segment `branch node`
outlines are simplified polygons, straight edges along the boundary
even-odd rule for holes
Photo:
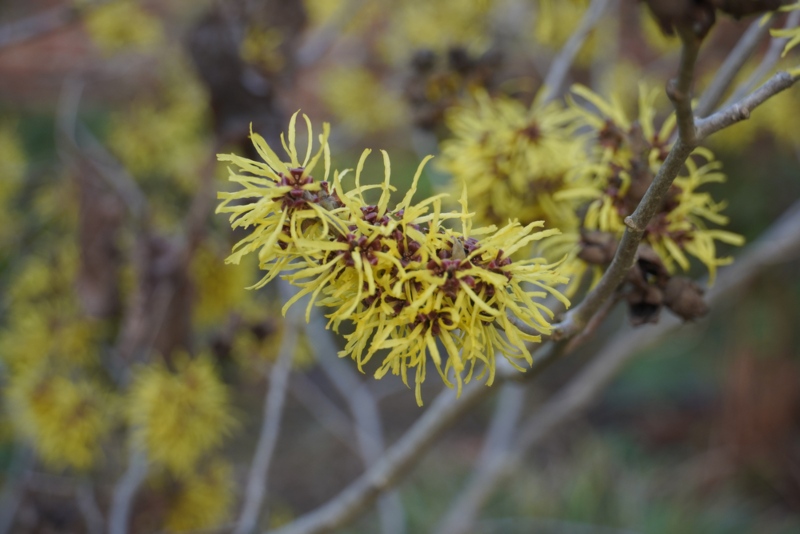
[[[632,218],[631,216],[627,216],[624,220],[624,224],[629,228],[637,232],[643,232],[645,228],[640,228]]]

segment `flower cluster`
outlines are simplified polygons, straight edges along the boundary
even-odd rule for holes
[[[129,408],[135,444],[147,451],[148,459],[155,464],[164,467],[179,477],[185,477],[195,470],[199,462],[220,445],[233,426],[227,391],[217,374],[209,358],[201,356],[191,359],[179,356],[174,359],[175,373],[162,362],[156,362],[140,369],[131,384]]]
[[[536,245],[529,251],[555,261],[566,257],[560,271],[571,280],[563,291],[570,296],[579,288],[582,277],[590,271],[596,282],[611,260],[625,228],[623,219],[635,210],[669,151],[675,127],[674,115],[656,130],[655,91],[640,90],[638,120],[630,120],[618,98],[607,101],[582,86],[575,86],[567,107],[554,103],[539,105],[536,101],[528,108],[515,100],[478,93],[472,102],[452,111],[448,120],[454,138],[443,142],[444,168],[451,173],[457,186],[468,188],[468,196],[480,219],[496,224],[516,217],[524,224],[540,219],[564,232],[559,236]],[[719,164],[707,149],[697,149],[675,181],[667,200],[648,226],[643,241],[653,248],[668,272],[690,269],[690,256],[704,263],[713,279],[717,267],[731,260],[717,256],[716,242],[740,245],[743,238],[730,232],[708,228],[708,224],[725,225],[728,219],[721,214],[725,204],[714,201],[710,194],[700,189],[707,184],[724,180]]]
[[[588,205],[583,223],[584,230],[608,233],[615,239],[621,237],[624,230],[624,218],[636,208],[669,152],[675,128],[675,118],[673,114],[656,130],[654,102],[659,92],[640,89],[638,121],[630,120],[616,99],[607,101],[583,86],[575,86],[571,92],[591,105],[591,109],[572,102],[572,107],[580,113],[579,123],[590,130],[589,158],[581,169],[594,189],[593,198]],[[727,264],[731,259],[717,257],[716,241],[740,246],[744,239],[737,234],[707,227],[707,222],[723,226],[728,220],[721,213],[726,204],[714,201],[710,194],[699,190],[705,184],[725,181],[725,176],[719,172],[721,165],[708,149],[698,148],[687,161],[684,168],[675,179],[666,200],[646,228],[643,240],[654,249],[668,271],[673,272],[677,266],[687,272],[690,267],[688,256],[693,256],[706,266],[713,282],[717,266]]]
[[[218,212],[229,213],[232,227],[250,229],[250,233],[236,245],[228,261],[238,263],[245,254],[256,253],[265,277],[253,287],[260,287],[281,275],[301,290],[284,306],[284,310],[308,294],[307,320],[314,302],[328,309],[329,326],[337,331],[344,322],[354,325],[341,355],[351,355],[360,370],[379,351],[386,351],[375,375],[379,378],[391,371],[407,382],[408,371],[414,369],[417,401],[421,404],[420,386],[425,379],[428,357],[446,384],[460,386],[471,378],[477,363],[490,384],[495,372],[494,351],[500,352],[518,369],[523,370],[520,360],[533,361],[525,342],[540,341],[540,336],[529,332],[549,333],[552,313],[538,300],[551,293],[567,304],[567,300],[552,287],[567,281],[543,259],[513,260],[514,253],[535,241],[559,233],[556,229],[536,230],[545,224],[539,220],[525,226],[513,221],[503,227],[473,228],[465,194],[461,197],[461,212],[443,212],[441,194],[417,203],[411,203],[426,160],[421,163],[403,200],[391,209],[390,157],[383,151],[384,177],[379,185],[361,185],[368,150],[364,152],[356,168],[353,186],[344,187],[348,171],[331,173],[327,124],[319,138],[320,148],[314,153],[310,120],[304,116],[308,130],[308,146],[302,162],[298,157],[294,114],[284,144],[289,161],[284,163],[258,134],[251,137],[263,163],[232,155],[218,156],[239,169],[230,171],[230,180],[242,186],[240,191],[220,194]],[[373,189],[381,192],[376,203],[369,203],[364,194]],[[312,177],[322,161],[322,181]],[[458,230],[446,226],[448,221],[461,226]]]
[[[504,97],[492,98],[484,92],[477,92],[472,100],[453,110],[447,118],[454,138],[444,142],[442,167],[453,175],[455,187],[459,190],[466,187],[470,204],[482,222],[501,225],[510,219],[518,219],[524,223],[540,220],[566,231],[577,227],[580,221],[576,213],[581,201],[577,193],[586,186],[578,183],[576,169],[585,158],[584,144],[575,127],[575,113],[554,102],[543,106],[535,104],[528,108],[516,100]]]

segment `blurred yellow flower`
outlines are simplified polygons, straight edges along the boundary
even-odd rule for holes
[[[58,376],[51,365],[32,365],[13,377],[6,392],[11,406],[11,413],[21,434],[28,440],[45,463],[54,468],[69,467],[82,470],[89,469],[101,454],[101,441],[110,428],[112,417],[110,399],[95,383],[82,376]]]
[[[153,363],[138,369],[131,386],[127,402],[135,445],[144,447],[150,461],[157,465],[162,465],[179,476],[192,472],[200,459],[220,445],[233,428],[234,424],[226,386],[221,382],[209,357],[202,355],[190,359],[185,353],[171,357],[173,371],[163,362]]]
[[[86,6],[87,12],[84,19],[87,31],[93,40],[102,51],[107,54],[113,54],[127,49],[152,50],[163,41],[163,31],[160,21],[142,8],[136,0],[115,0],[96,6]]]
[[[234,502],[235,492],[235,485],[232,466],[225,460],[218,458],[204,463],[191,473],[178,479],[177,495],[171,500],[165,526],[168,531],[177,532],[204,530],[219,526],[226,520]]]

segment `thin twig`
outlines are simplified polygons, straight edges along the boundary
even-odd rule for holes
[[[340,361],[336,353],[336,345],[330,331],[325,328],[325,320],[316,313],[311,322],[306,328],[319,365],[339,393],[346,401],[355,422],[356,438],[364,467],[368,469],[379,460],[385,449],[383,431],[380,414],[377,403],[366,382],[357,379],[349,363]],[[380,497],[378,501],[378,511],[381,524],[381,531],[387,534],[402,534],[405,530],[405,515],[399,494],[394,490]]]
[[[233,534],[250,534],[255,531],[267,488],[268,472],[280,432],[281,422],[292,360],[297,344],[299,313],[296,308],[288,312],[278,359],[270,373],[268,392],[265,397],[264,412],[261,430],[247,483],[243,508]]]
[[[473,382],[463,388],[461,396],[456,398],[451,390],[446,390],[439,394],[427,410],[401,438],[387,450],[380,462],[375,464],[334,498],[321,507],[303,516],[286,526],[274,531],[275,534],[305,534],[334,532],[357,517],[375,501],[381,493],[394,486],[401,477],[408,474],[413,466],[420,460],[422,455],[452,423],[459,419],[473,407],[493,393],[494,389],[477,382]]]
[[[726,91],[736,76],[752,54],[764,36],[770,30],[770,24],[758,19],[751,24],[728,55],[717,71],[712,81],[704,91],[695,108],[695,114],[699,117],[704,117],[711,113],[721,101]]]
[[[0,494],[0,534],[8,534],[11,530],[22,498],[26,473],[33,464],[34,458],[33,451],[27,446],[18,442],[15,446],[6,475],[4,485]]]
[[[304,406],[307,410],[328,432],[334,436],[355,455],[360,455],[359,447],[351,442],[354,431],[350,420],[344,411],[337,406],[316,384],[302,373],[296,373],[290,381],[289,390],[293,397]]]
[[[541,102],[547,102],[560,95],[565,80],[574,60],[589,34],[599,21],[611,0],[593,0],[585,13],[578,26],[553,61],[543,83],[544,95]]]
[[[127,534],[129,526],[129,520],[135,496],[146,477],[148,470],[148,463],[146,455],[143,449],[132,445],[128,468],[115,487],[113,494],[111,508],[109,514],[109,534]]]
[[[519,384],[510,383],[503,385],[488,431],[481,455],[467,484],[467,489],[461,493],[451,506],[436,530],[439,534],[449,534],[453,532],[460,532],[472,524],[462,525],[463,518],[471,516],[470,512],[474,507],[471,488],[481,488],[487,484],[483,481],[487,476],[492,477],[496,464],[507,454],[515,436],[526,395],[526,389]]]
[[[24,19],[7,24],[0,28],[0,49],[16,45],[51,32],[75,21],[79,18],[80,10],[72,2],[36,14]]]
[[[75,159],[87,162],[98,175],[106,182],[122,201],[137,225],[142,224],[148,212],[148,203],[146,197],[134,179],[126,170],[91,132],[77,121],[84,87],[84,81],[78,77],[70,77],[64,82],[59,98],[57,117],[57,132],[56,141],[61,157],[65,162],[70,163]]]
[[[451,534],[464,534],[470,531],[482,508],[503,480],[517,471],[528,451],[551,434],[556,427],[572,418],[594,400],[625,364],[642,350],[680,327],[682,323],[671,316],[662,319],[658,324],[618,333],[578,375],[524,423],[514,444],[504,455],[498,455],[492,463],[487,464],[481,478],[471,481],[459,498],[457,506],[459,513],[442,533]],[[733,266],[722,270],[716,284],[707,294],[708,304],[717,304],[723,299],[740,291],[754,277],[768,266],[795,259],[800,255],[800,201],[798,201],[766,232],[737,259]]]
[[[90,481],[85,480],[78,485],[75,492],[75,496],[78,508],[83,515],[86,526],[86,532],[89,534],[103,534],[104,530],[104,519],[96,498],[93,486]]]
[[[759,63],[757,68],[746,81],[739,86],[725,103],[723,107],[729,106],[745,97],[749,93],[768,75],[777,64],[781,57],[785,45],[789,39],[787,38],[776,38],[771,41],[770,47],[764,57]],[[793,11],[788,15],[784,28],[786,29],[793,28],[800,24],[800,11]]]
[[[782,70],[776,74],[755,91],[741,100],[704,119],[699,120],[697,124],[698,138],[705,138],[740,121],[748,119],[754,109],[777,94],[791,87],[799,79]]]
[[[625,279],[635,260],[639,244],[649,222],[660,207],[675,178],[696,146],[698,141],[691,105],[691,90],[695,63],[701,41],[686,28],[678,28],[683,44],[680,63],[677,78],[669,82],[667,91],[676,109],[679,136],[633,214],[625,218],[626,229],[612,262],[598,283],[580,304],[565,314],[564,318],[560,323],[553,326],[553,338],[558,340],[572,337],[584,328],[587,323],[611,296]]]

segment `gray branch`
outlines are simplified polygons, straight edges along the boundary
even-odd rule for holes
[[[132,446],[128,468],[115,487],[112,498],[111,509],[109,513],[109,534],[127,534],[129,526],[130,515],[134,499],[148,472],[148,462],[144,451]]]
[[[748,119],[754,109],[777,94],[789,88],[796,82],[797,78],[782,70],[776,74],[755,91],[741,100],[708,117],[697,122],[698,137],[705,138],[740,121]]]
[[[569,420],[590,405],[624,366],[642,350],[678,329],[683,323],[671,316],[663,318],[658,324],[618,333],[579,374],[524,423],[514,444],[505,454],[496,456],[485,468],[480,478],[473,478],[460,496],[452,511],[458,510],[458,517],[454,513],[441,534],[463,534],[470,532],[483,507],[505,478],[517,471],[528,451],[548,437],[557,426]],[[738,258],[734,265],[721,271],[717,282],[707,295],[709,304],[716,304],[739,291],[752,279],[769,266],[798,258],[800,254],[800,201],[798,201],[766,232]]]
[[[757,68],[745,82],[738,87],[724,105],[726,107],[742,99],[756,87],[775,67],[780,59],[784,48],[789,39],[787,38],[776,38],[771,42],[770,47],[764,57],[759,63]],[[800,11],[792,11],[787,18],[784,27],[786,29],[793,28],[800,24]]]
[[[611,0],[593,0],[585,13],[578,26],[553,61],[543,83],[544,94],[542,101],[547,102],[558,96],[561,92],[568,73],[577,55],[591,31],[599,21]]]
[[[249,534],[255,531],[267,488],[268,472],[280,432],[280,428],[289,376],[291,371],[291,360],[297,345],[298,323],[298,308],[293,308],[288,315],[285,326],[278,359],[270,373],[268,392],[265,398],[264,413],[261,431],[249,475],[242,512],[233,534]]]
[[[763,23],[760,19],[753,22],[739,40],[718,70],[713,79],[700,98],[695,109],[695,114],[699,117],[704,117],[711,113],[721,101],[726,91],[736,76],[755,50],[761,40],[770,28],[769,24]]]
[[[330,331],[325,328],[325,320],[319,314],[315,314],[307,328],[308,338],[311,342],[319,365],[339,393],[346,401],[355,422],[356,439],[363,464],[367,469],[380,460],[385,448],[382,424],[377,402],[366,383],[357,379],[349,363],[341,361],[336,354],[336,344]],[[378,498],[378,510],[382,531],[386,534],[402,534],[405,530],[405,515],[399,494],[394,490]]]

